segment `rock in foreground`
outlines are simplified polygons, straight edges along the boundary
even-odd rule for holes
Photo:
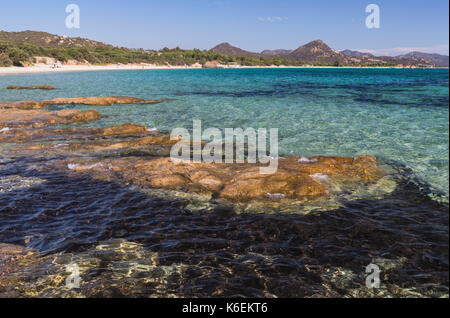
[[[78,173],[88,173],[92,177],[107,180],[118,177],[124,183],[153,188],[161,188],[180,191],[199,193],[206,193],[215,198],[241,202],[253,200],[290,199],[310,200],[329,195],[329,183],[338,180],[351,183],[364,182],[369,183],[377,181],[383,174],[377,166],[375,157],[369,156],[362,156],[354,158],[332,157],[313,157],[310,162],[301,162],[298,157],[283,158],[279,160],[279,167],[277,173],[266,175],[260,173],[259,166],[254,164],[215,164],[186,162],[176,163],[165,157],[150,159],[146,159],[135,157],[94,160],[75,158],[62,161],[56,166]]]
[[[180,140],[170,140],[169,136],[149,132],[146,127],[132,124],[103,128],[79,129],[45,129],[46,125],[91,121],[102,117],[96,110],[85,111],[69,109],[54,112],[38,109],[45,106],[72,104],[99,105],[128,104],[145,104],[159,102],[131,97],[104,97],[57,98],[45,101],[25,101],[0,104],[0,113],[0,141],[12,142],[35,141],[44,141],[16,149],[24,155],[40,153],[69,158],[53,162],[51,169],[68,170],[74,173],[88,173],[89,177],[107,180],[115,180],[123,184],[134,184],[139,186],[205,194],[212,198],[240,202],[256,200],[276,200],[291,199],[308,201],[327,196],[330,192],[330,185],[336,180],[352,184],[376,182],[383,174],[377,167],[376,158],[371,156],[362,156],[354,158],[332,157],[323,157],[301,158],[297,157],[279,158],[278,169],[275,174],[260,174],[260,165],[247,163],[241,164],[218,164],[183,162],[174,162],[168,157],[171,147]],[[57,140],[59,144],[54,144],[51,140]],[[98,159],[88,159],[94,157]]]
[[[69,140],[91,137],[101,137],[122,136],[141,135],[149,132],[148,131],[147,127],[135,124],[127,123],[122,125],[103,128],[75,128],[57,129],[41,128],[35,129],[9,128],[4,128],[4,130],[0,132],[0,142],[12,142],[17,143],[33,141],[45,140],[45,141],[66,139]]]

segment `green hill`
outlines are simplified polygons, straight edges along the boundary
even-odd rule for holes
[[[262,54],[260,54],[243,50],[237,47],[235,47],[228,43],[222,43],[211,49],[211,52],[222,54],[227,56],[236,57],[243,57],[258,58],[262,57]]]
[[[112,46],[102,42],[93,41],[88,39],[78,38],[72,38],[65,36],[54,35],[49,33],[43,32],[33,31],[11,32],[0,31],[0,42],[6,42],[12,44],[22,44],[24,43],[47,48],[62,48],[60,49],[79,48],[93,49],[102,48],[111,48]]]

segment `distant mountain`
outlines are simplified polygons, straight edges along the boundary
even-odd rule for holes
[[[303,61],[311,63],[326,63],[330,64],[337,62],[345,64],[349,62],[350,58],[346,55],[332,49],[326,44],[322,40],[317,40],[309,43],[298,48],[285,56],[287,59],[292,60]]]
[[[237,57],[260,58],[275,58],[283,60],[287,63],[304,63],[318,65],[348,65],[391,66],[408,66],[429,67],[435,65],[444,66],[448,66],[448,56],[444,56],[436,54],[428,54],[416,52],[396,57],[390,56],[374,56],[373,54],[350,50],[345,50],[341,52],[334,50],[321,40],[315,40],[292,51],[280,49],[276,50],[265,50],[260,53],[249,52],[233,46],[228,43],[222,43],[210,50],[212,52],[221,54],[226,56]]]
[[[271,56],[282,55],[286,55],[292,52],[292,50],[281,49],[278,49],[274,50],[265,50],[261,52],[262,55]]]
[[[369,53],[352,50],[347,50],[349,49],[341,51],[341,53],[349,56],[356,57],[374,57],[374,55]]]
[[[211,49],[210,51],[216,53],[233,57],[250,57],[257,58],[261,57],[261,54],[243,50],[239,48],[235,47],[230,44],[225,42],[218,45]]]
[[[433,54],[425,53],[415,51],[404,55],[396,56],[399,58],[406,58],[421,59],[433,64],[437,66],[444,66],[448,67],[449,65],[449,56],[437,54]]]
[[[66,49],[71,48],[84,48],[91,49],[113,47],[105,43],[81,38],[72,38],[64,36],[54,35],[49,33],[33,31],[11,32],[0,31],[0,42],[5,42],[13,44],[19,44],[26,43],[35,45],[46,48],[62,48]]]
[[[376,61],[376,60],[383,61],[388,63],[392,63],[396,62],[400,64],[402,63],[415,65],[416,64],[430,64],[438,66],[449,66],[449,56],[442,55],[438,54],[433,54],[418,52],[413,52],[406,54],[393,57],[389,56],[375,56],[372,54],[358,51],[350,50],[345,50],[340,53],[356,58],[359,58],[363,60],[366,58]]]

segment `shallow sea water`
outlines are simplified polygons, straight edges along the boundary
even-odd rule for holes
[[[272,209],[257,206],[225,206],[204,198],[158,190],[143,189],[113,181],[94,180],[87,175],[78,176],[40,169],[58,158],[12,155],[8,145],[0,145],[0,242],[14,245],[18,256],[12,261],[0,262],[0,296],[76,296],[81,297],[122,296],[155,297],[213,296],[274,297],[448,297],[448,183],[449,177],[448,70],[261,69],[238,70],[177,70],[94,72],[0,77],[0,101],[61,97],[125,95],[154,99],[167,98],[167,102],[154,105],[126,105],[105,107],[69,106],[82,109],[97,108],[106,118],[78,126],[99,127],[132,122],[167,131],[177,127],[191,128],[193,119],[201,119],[204,127],[279,128],[280,155],[329,155],[352,156],[368,154],[375,155],[390,174],[373,188],[344,193],[335,201],[309,207],[306,215],[301,202],[282,211],[276,203]],[[65,264],[76,263],[80,266],[81,289],[71,291],[65,287]],[[365,268],[370,262],[380,266],[382,286],[377,291],[365,288]],[[14,85],[50,84],[58,87],[56,91],[8,91],[3,87]]]
[[[279,128],[280,155],[330,155],[351,156],[370,154],[396,161],[412,169],[414,173],[448,198],[449,166],[449,75],[448,70],[341,69],[243,69],[239,70],[155,70],[70,73],[0,77],[0,100],[46,99],[60,97],[122,95],[156,99],[167,98],[168,102],[162,104],[98,107],[99,112],[109,117],[84,125],[90,127],[115,125],[127,122],[132,122],[163,130],[170,130],[176,127],[192,128],[192,119],[202,120],[202,127],[233,128]],[[8,91],[3,88],[12,83],[19,85],[49,84],[59,88],[54,91]],[[77,108],[88,109],[93,107],[72,106]]]

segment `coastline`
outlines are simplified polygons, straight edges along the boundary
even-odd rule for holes
[[[63,65],[62,67],[55,69],[51,66],[47,65],[37,65],[25,67],[0,67],[0,76],[17,75],[39,74],[48,73],[82,72],[95,71],[106,71],[129,70],[168,70],[175,69],[173,70],[188,69],[202,69],[201,67],[195,66],[164,66],[148,65],[134,64],[120,65],[113,64],[109,65]],[[217,69],[256,69],[260,68],[275,69],[279,69],[288,68],[292,69],[296,68],[301,69],[322,68],[343,69],[371,69],[375,68],[380,69],[423,69],[421,68],[411,68],[389,67],[361,67],[345,66],[341,67],[323,66],[241,66],[237,67],[226,67],[222,68],[220,67]],[[431,69],[449,69],[444,67],[437,67]]]
[[[145,66],[137,64],[120,65],[114,64],[109,65],[64,65],[61,67],[56,69],[51,66],[47,65],[39,65],[24,67],[0,67],[0,76],[15,75],[39,74],[46,73],[76,72],[99,71],[126,70],[147,70],[170,69],[194,69],[197,67],[173,66]]]

